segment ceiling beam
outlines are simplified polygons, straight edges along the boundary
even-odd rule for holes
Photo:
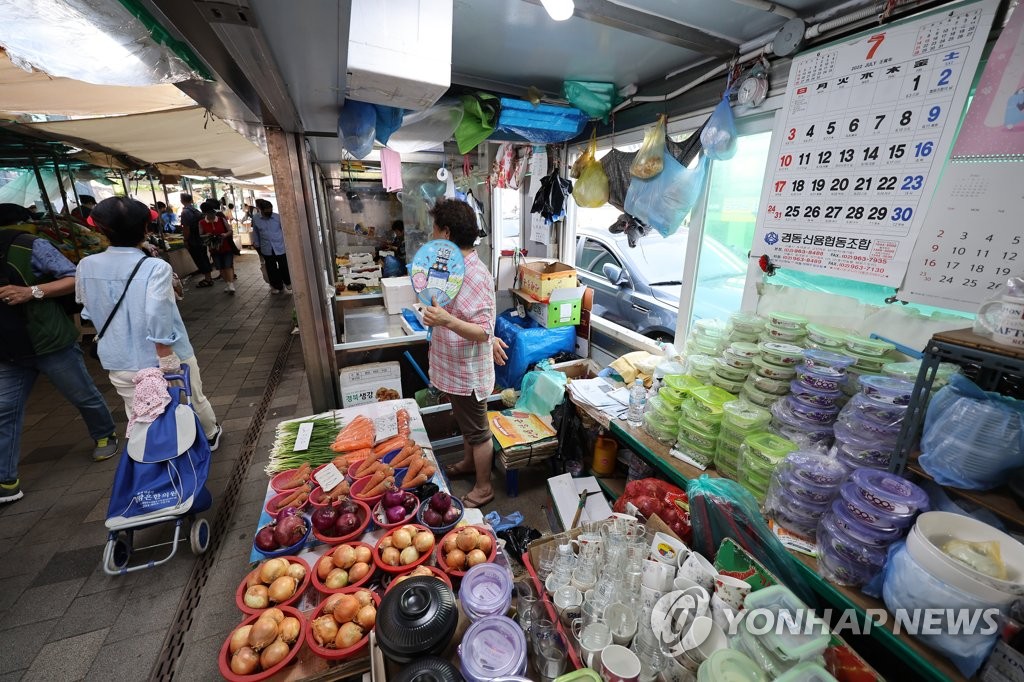
[[[618,4],[610,0],[575,0],[575,8],[573,16],[638,35],[711,56],[727,58],[737,53],[738,43],[706,32],[698,28]],[[541,0],[522,0],[535,5],[541,5]]]

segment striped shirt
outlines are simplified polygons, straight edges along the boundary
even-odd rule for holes
[[[490,274],[474,251],[465,257],[465,276],[459,293],[445,308],[450,314],[463,321],[478,325],[488,333],[487,341],[477,342],[466,340],[448,328],[433,327],[429,352],[429,370],[431,382],[436,388],[445,393],[462,396],[474,395],[478,400],[484,400],[493,390],[495,378],[491,339],[494,329],[496,311],[494,281]]]

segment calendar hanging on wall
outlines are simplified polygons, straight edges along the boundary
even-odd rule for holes
[[[753,256],[768,255],[776,266],[896,287],[902,282],[931,197],[950,148],[997,6],[997,0],[982,0],[889,25],[794,57],[782,110],[777,115],[752,250]]]

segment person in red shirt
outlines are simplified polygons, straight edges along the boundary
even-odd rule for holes
[[[203,217],[199,222],[199,230],[204,242],[206,242],[213,262],[220,272],[223,280],[226,284],[225,293],[235,295],[235,276],[233,266],[234,248],[232,230],[220,212],[220,204],[214,200],[210,200],[203,203],[200,208],[203,212]]]

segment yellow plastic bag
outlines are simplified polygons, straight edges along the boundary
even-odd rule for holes
[[[573,191],[573,196],[578,206],[588,208],[597,208],[604,205],[607,201],[609,196],[609,187],[608,178],[601,163],[596,157],[597,146],[595,129],[587,149],[580,158],[585,160],[580,169],[579,179],[575,184]],[[577,169],[575,163],[572,170]]]
[[[656,124],[645,132],[643,143],[630,168],[632,176],[643,179],[650,179],[656,177],[663,169],[663,158],[666,142],[666,116],[660,115]]]

